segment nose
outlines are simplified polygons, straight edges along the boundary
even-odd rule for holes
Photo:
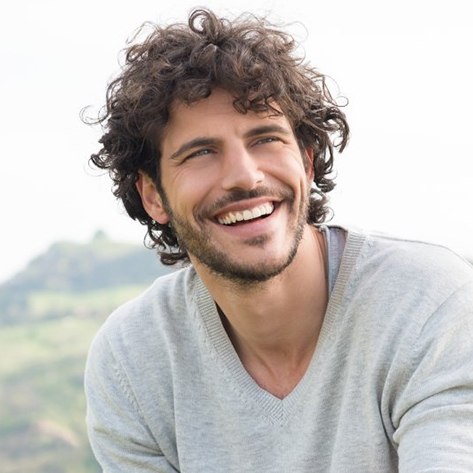
[[[222,188],[227,191],[235,189],[248,190],[252,190],[264,181],[264,173],[260,168],[257,158],[250,153],[244,146],[232,147],[232,150],[226,153],[224,159],[222,184]]]

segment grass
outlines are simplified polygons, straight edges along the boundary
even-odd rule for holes
[[[67,314],[80,316],[85,314],[88,315],[95,314],[95,315],[108,313],[111,309],[130,299],[138,294],[143,290],[143,286],[126,285],[110,288],[84,292],[50,291],[41,291],[29,293],[28,302],[28,311],[33,318],[37,319],[51,316]]]
[[[40,317],[29,322],[11,326],[3,326],[0,332],[0,344],[3,354],[0,358],[0,419],[0,463],[2,473],[96,473],[100,471],[89,448],[85,428],[85,400],[83,392],[83,373],[86,356],[91,340],[111,308],[139,293],[143,287],[130,287],[126,290],[100,291],[79,296],[67,294],[55,295],[50,293],[36,294],[32,304],[37,310],[36,315],[51,313],[51,307],[58,309],[62,307],[66,315],[49,318]],[[80,306],[84,309],[80,316],[71,314],[71,308]],[[86,311],[87,307],[94,307],[94,313]],[[102,310],[104,316],[98,317],[95,313]]]

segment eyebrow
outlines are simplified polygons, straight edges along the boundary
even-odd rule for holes
[[[221,143],[221,139],[206,137],[197,137],[180,146],[170,157],[171,160],[175,159],[179,156],[190,150],[195,148],[215,145]],[[284,127],[276,124],[269,125],[265,125],[253,128],[248,131],[244,134],[244,138],[249,138],[270,133],[279,133],[287,136],[291,135],[291,131]]]
[[[187,142],[182,145],[168,158],[172,160],[190,150],[198,147],[209,146],[214,145],[220,141],[220,140],[214,138],[202,137],[197,137]]]
[[[249,138],[260,135],[271,133],[279,133],[287,136],[291,135],[291,131],[287,128],[280,125],[274,124],[264,125],[250,129],[249,131],[244,134],[244,138]]]

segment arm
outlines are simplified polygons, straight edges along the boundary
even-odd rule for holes
[[[104,473],[175,473],[179,471],[166,458],[145,422],[131,388],[123,371],[114,356],[105,336],[101,334],[95,340],[90,350],[86,368],[85,381],[85,387],[87,402],[87,423],[89,438],[94,453]]]
[[[473,472],[473,284],[467,284],[454,294],[444,303],[421,329],[410,365],[405,368],[411,370],[411,375],[393,410],[393,421],[397,428],[393,439],[398,443],[399,473],[464,473]]]

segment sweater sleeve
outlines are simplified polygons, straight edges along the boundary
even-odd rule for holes
[[[114,355],[107,338],[103,333],[99,333],[90,349],[85,374],[85,389],[87,401],[87,426],[90,443],[97,460],[105,473],[174,473],[179,471],[165,457],[157,442],[148,428],[144,420],[124,372]]]
[[[405,348],[413,354],[405,369],[410,371],[409,379],[394,407],[392,415],[393,423],[397,428],[394,435],[394,441],[398,444],[399,466],[399,473],[465,473],[473,471],[473,283],[468,283],[448,298],[420,329],[415,346]]]

